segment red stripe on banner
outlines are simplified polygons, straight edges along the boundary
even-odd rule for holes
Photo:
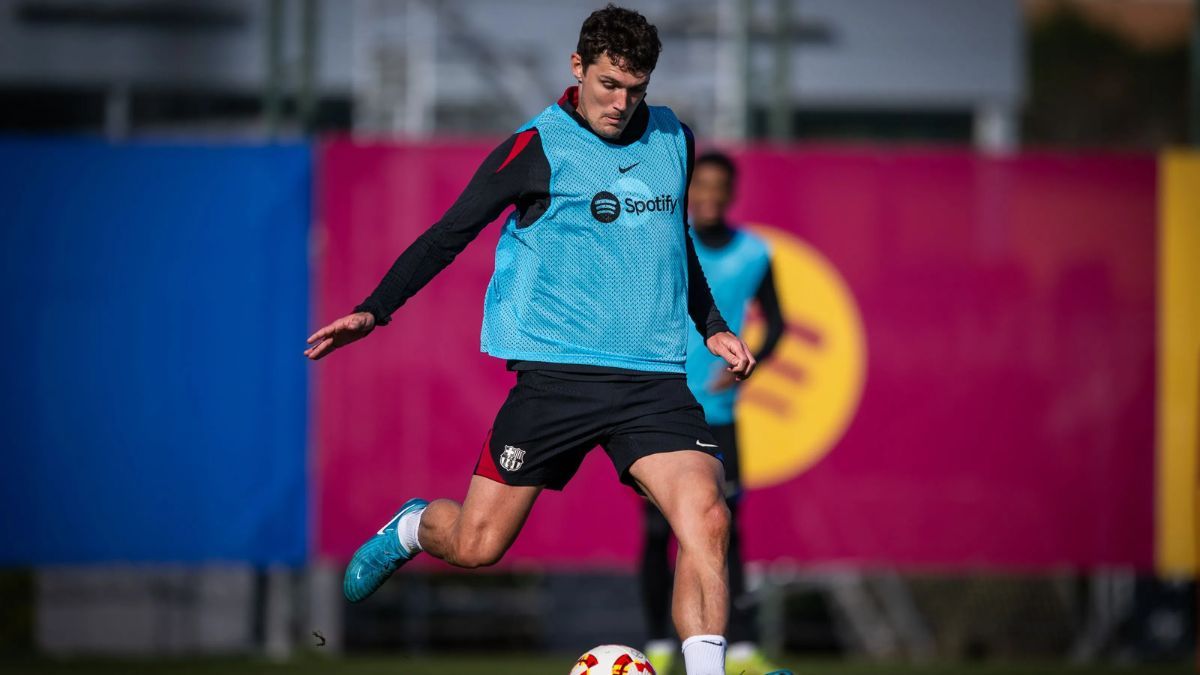
[[[782,359],[770,359],[771,369],[775,373],[797,385],[802,384],[808,379],[807,375],[802,365],[786,361]]]
[[[823,347],[821,334],[809,326],[793,322],[788,322],[785,329],[787,335],[806,343],[817,348]]]

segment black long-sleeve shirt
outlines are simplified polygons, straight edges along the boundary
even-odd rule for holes
[[[440,220],[419,236],[396,260],[373,292],[354,311],[371,312],[378,325],[387,325],[393,313],[443,269],[490,223],[510,205],[515,206],[518,216],[518,227],[527,226],[544,214],[550,203],[550,166],[536,127],[512,135],[491,152],[477,170],[465,189]],[[698,331],[706,338],[729,329],[713,299],[690,238],[685,233],[688,271],[688,312]],[[616,145],[628,145],[640,139],[648,126],[649,110],[643,101],[618,139],[604,139]],[[528,362],[510,362],[510,367],[517,369],[541,368],[587,372],[626,373],[660,376],[664,375],[614,368]],[[586,120],[576,110],[577,88],[571,87],[557,103],[587,130],[592,131]],[[694,140],[691,130],[684,126],[687,142],[687,177],[690,184],[695,155]]]

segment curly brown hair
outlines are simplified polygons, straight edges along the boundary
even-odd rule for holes
[[[662,46],[655,26],[651,24],[638,12],[610,4],[592,13],[583,23],[576,51],[580,54],[584,68],[598,60],[606,52],[615,65],[630,72],[641,74],[650,73],[656,65]]]

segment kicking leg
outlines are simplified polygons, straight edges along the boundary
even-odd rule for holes
[[[466,497],[461,505],[449,499],[439,499],[430,503],[421,516],[417,535],[421,548],[432,555],[453,565],[466,568],[475,568],[495,564],[509,548],[523,525],[542,487],[510,486],[477,475],[472,477]]]
[[[361,601],[376,591],[392,574],[421,550],[427,550],[434,556],[461,567],[472,568],[494,564],[510,546],[523,524],[541,488],[525,486],[510,486],[474,475],[463,504],[444,499],[428,503],[420,499],[408,500],[390,521],[356,551],[347,568],[343,582],[344,595],[352,602]]]

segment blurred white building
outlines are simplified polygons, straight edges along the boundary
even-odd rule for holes
[[[0,4],[0,97],[10,112],[0,114],[0,129],[105,130],[112,136],[165,132],[259,134],[308,128],[353,127],[357,132],[390,135],[498,135],[510,131],[556,98],[571,81],[568,63],[582,21],[600,2],[571,0],[7,0]],[[837,136],[972,139],[988,148],[1012,145],[1025,88],[1022,8],[1013,0],[645,0],[628,3],[658,25],[665,48],[651,86],[651,101],[671,105],[703,136],[731,139]]]

